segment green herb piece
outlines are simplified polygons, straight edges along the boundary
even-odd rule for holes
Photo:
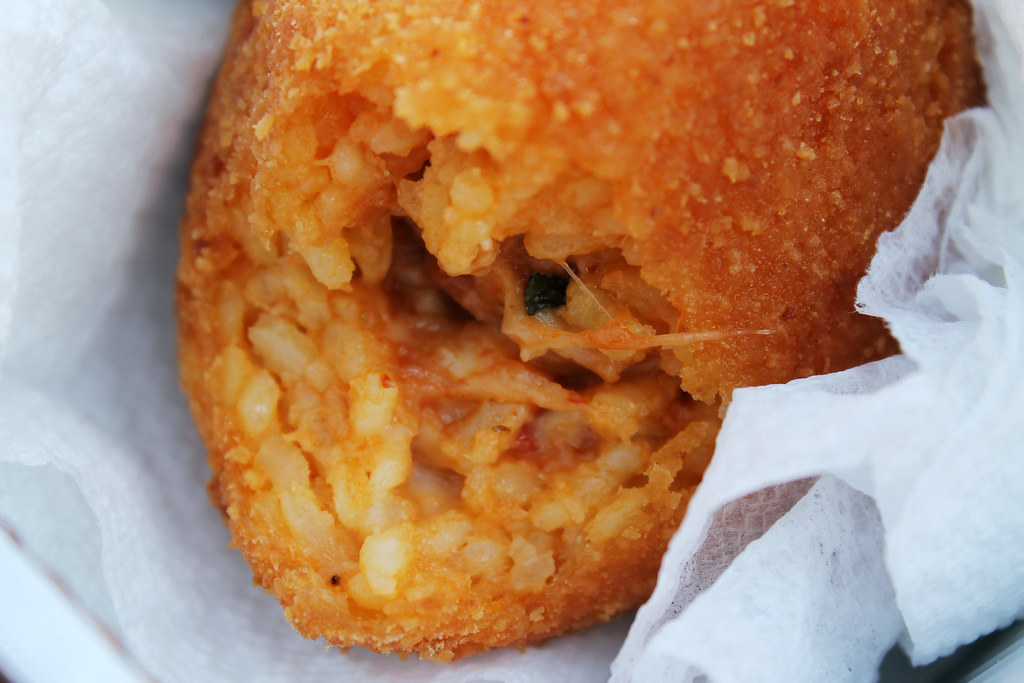
[[[566,290],[569,283],[569,278],[555,275],[549,275],[535,272],[530,274],[524,292],[524,303],[527,314],[531,316],[546,308],[564,306],[566,302]]]

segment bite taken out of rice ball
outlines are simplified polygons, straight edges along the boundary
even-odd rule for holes
[[[614,617],[644,601],[654,586],[660,559],[710,458],[731,390],[842,369],[886,355],[896,348],[879,322],[856,314],[853,295],[880,233],[896,226],[911,204],[940,140],[944,118],[981,100],[966,1],[635,1],[254,1],[241,3],[201,138],[184,222],[177,291],[182,379],[213,470],[210,491],[256,577],[302,635],[447,661],[496,646],[521,645]]]

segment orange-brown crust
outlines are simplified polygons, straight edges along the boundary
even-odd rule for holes
[[[624,2],[255,2],[241,3],[196,160],[182,239],[178,292],[182,378],[215,474],[210,490],[260,583],[280,599],[290,620],[306,636],[447,660],[494,646],[521,644],[611,617],[643,600],[653,586],[659,560],[713,447],[720,401],[735,388],[841,369],[890,353],[894,347],[880,323],[854,313],[854,289],[880,233],[895,226],[908,209],[938,143],[943,118],[981,99],[966,2]],[[573,269],[566,307],[533,319],[521,310],[526,271],[555,273]],[[480,320],[459,313],[448,294]]]

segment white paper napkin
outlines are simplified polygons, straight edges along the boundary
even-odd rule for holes
[[[916,662],[925,662],[1020,616],[1024,602],[1024,199],[1024,80],[1020,53],[1024,24],[1014,0],[979,1],[979,30],[992,106],[954,121],[920,200],[901,230],[886,238],[860,293],[865,311],[888,319],[905,355],[845,373],[737,393],[706,477],[666,558],[655,594],[630,627],[627,619],[526,650],[493,652],[448,666],[353,651],[342,655],[293,634],[276,602],[250,585],[251,575],[205,496],[206,463],[176,382],[172,293],[179,218],[197,116],[226,33],[232,2],[50,0],[13,5],[0,20],[0,462],[0,477],[0,515],[118,635],[143,667],[160,681],[316,681],[327,680],[544,681],[602,680],[620,648],[613,675],[621,681],[689,680],[702,674],[717,681],[872,679],[883,654],[899,638]],[[82,522],[83,500],[96,520]]]
[[[655,595],[640,613],[614,669],[619,680],[631,680],[630,669],[639,663],[646,675],[664,674],[664,680],[691,680],[668,672],[707,673],[715,681],[770,680],[864,680],[885,654],[897,637],[915,663],[924,664],[1024,614],[1024,241],[1024,79],[1006,27],[1022,30],[997,13],[1011,4],[977,3],[979,39],[992,108],[969,112],[949,123],[946,137],[917,203],[899,230],[885,237],[858,294],[864,311],[885,318],[900,342],[904,355],[843,373],[738,392],[730,409],[711,466],[666,559]],[[846,519],[832,519],[804,500],[783,519],[792,538],[743,556],[729,568],[731,583],[716,584],[689,607],[691,577],[686,558],[707,539],[732,532],[709,522],[711,511],[763,486],[826,473],[845,481],[847,488],[821,483],[814,493],[832,500],[829,515],[844,509]],[[787,588],[810,572],[805,555],[795,550],[819,538],[818,570],[829,569],[830,598],[799,622],[812,633],[781,643],[771,639],[771,623],[783,624],[797,597]],[[788,655],[810,641],[816,645],[798,669],[771,666],[772,658],[726,657],[722,653],[762,650],[766,644]],[[856,521],[863,514],[863,492],[874,499],[877,522]],[[763,586],[755,598],[730,586]],[[866,621],[861,608],[870,605],[874,611]],[[682,615],[665,624],[665,613]],[[836,532],[820,536],[832,524]]]

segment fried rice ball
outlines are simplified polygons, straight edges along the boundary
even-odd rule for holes
[[[847,368],[895,350],[881,323],[854,312],[854,290],[881,233],[897,225],[915,196],[940,139],[943,119],[982,98],[967,3],[955,0],[798,2],[793,0],[637,1],[254,0],[241,3],[194,164],[177,285],[182,380],[214,471],[210,491],[261,586],[279,599],[289,620],[303,636],[446,661],[494,647],[524,644],[613,617],[641,603],[653,588],[662,555],[712,454],[723,408],[733,389]]]

